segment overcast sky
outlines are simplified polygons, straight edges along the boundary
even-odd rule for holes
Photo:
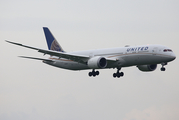
[[[115,79],[111,76],[117,69],[112,69],[100,70],[100,76],[90,78],[88,75],[89,70],[81,71],[71,71],[53,67],[42,63],[41,61],[30,60],[17,57],[21,55],[48,58],[48,55],[44,56],[36,51],[9,44],[4,41],[7,40],[13,41],[40,48],[47,49],[45,38],[42,27],[49,27],[49,28],[65,51],[74,51],[90,49],[121,47],[128,45],[157,44],[168,46],[175,52],[176,56],[179,56],[179,0],[150,0],[146,1],[140,0],[76,0],[14,0],[0,0],[0,55],[1,53],[0,65],[0,120],[68,120],[179,120],[179,80],[178,73],[179,63],[178,59],[168,64],[165,72],[160,72],[161,64],[154,72],[146,73],[139,71],[136,67],[122,68],[122,70],[125,74],[124,78]]]

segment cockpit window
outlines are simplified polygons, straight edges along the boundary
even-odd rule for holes
[[[162,50],[165,52],[167,52],[167,49]]]
[[[165,49],[162,51],[166,52],[168,51],[171,52],[173,51],[170,49]]]

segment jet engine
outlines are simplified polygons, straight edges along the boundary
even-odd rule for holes
[[[137,66],[139,70],[144,71],[142,72],[153,71],[157,68],[157,64],[154,64],[150,65],[139,65]]]
[[[105,58],[100,56],[97,56],[90,58],[87,63],[88,67],[93,69],[104,68],[107,66],[107,62]]]

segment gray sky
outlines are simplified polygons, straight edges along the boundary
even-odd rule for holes
[[[140,71],[135,67],[125,68],[121,68],[125,75],[122,79],[113,79],[112,74],[117,71],[114,69],[100,70],[100,76],[93,78],[87,77],[90,70],[80,71],[70,71],[49,66],[38,61],[18,58],[17,56],[23,55],[48,58],[35,51],[6,43],[4,40],[8,40],[46,49],[47,47],[42,27],[48,26],[65,51],[74,51],[90,49],[117,47],[128,45],[157,44],[165,45],[169,47],[175,52],[176,56],[179,56],[179,0],[152,0],[148,1],[136,0],[127,0],[123,1],[115,0],[92,0],[88,1],[80,0],[33,0],[29,1],[19,0],[14,1],[10,0],[0,0],[0,45],[1,51],[0,74],[0,120],[30,120],[34,119],[43,120],[170,120],[179,120],[179,86],[178,75],[177,73],[179,64],[178,59],[168,64],[164,73],[160,71],[161,65],[159,65],[156,71],[148,73],[144,73]]]

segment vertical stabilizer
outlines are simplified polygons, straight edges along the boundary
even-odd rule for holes
[[[46,39],[46,40],[48,47],[49,50],[57,51],[64,52],[64,51],[53,35],[47,27],[43,27],[44,32]]]

